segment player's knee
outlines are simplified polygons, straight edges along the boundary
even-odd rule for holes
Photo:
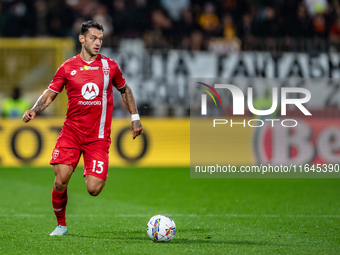
[[[64,191],[67,187],[67,181],[58,180],[56,179],[54,183],[55,190],[58,192]]]
[[[86,175],[86,180],[85,178],[87,189],[90,195],[94,196],[98,196],[102,190],[105,185],[105,180],[103,180],[94,176],[90,175]]]
[[[101,192],[105,184],[104,185],[100,185],[94,186],[89,185],[87,188],[88,192],[91,196],[98,196]]]
[[[88,190],[88,193],[92,196],[98,196],[100,193],[100,191],[94,190]]]
[[[100,194],[101,190],[97,189],[88,189],[88,193],[92,196],[98,196]]]

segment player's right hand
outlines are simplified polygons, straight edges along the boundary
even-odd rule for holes
[[[36,114],[37,113],[33,110],[27,110],[24,114],[22,119],[24,123],[25,122],[26,123],[35,118]]]

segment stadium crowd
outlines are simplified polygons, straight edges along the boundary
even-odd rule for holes
[[[0,37],[33,37],[50,36],[57,37],[76,36],[82,21],[91,19],[104,24],[106,40],[103,40],[107,46],[112,46],[120,38],[142,38],[147,48],[172,48],[198,50],[212,49],[217,51],[221,48],[227,47],[231,52],[245,49],[251,45],[272,45],[280,42],[290,47],[294,47],[294,43],[305,38],[329,41],[336,43],[340,42],[340,7],[339,0],[210,0],[59,0],[52,1],[41,0],[0,0]]]

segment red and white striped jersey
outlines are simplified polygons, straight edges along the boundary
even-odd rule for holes
[[[111,59],[99,54],[94,62],[85,62],[79,54],[65,62],[59,67],[51,82],[48,87],[52,92],[61,93],[64,87],[68,96],[68,104],[66,118],[64,123],[79,132],[80,134],[92,137],[96,137],[106,139],[110,138],[111,125],[113,109],[113,85],[117,88],[121,88],[125,86],[125,80],[117,63]]]

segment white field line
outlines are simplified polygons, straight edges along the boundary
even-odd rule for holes
[[[237,214],[169,214],[169,216],[174,217],[190,217],[195,218],[204,217],[239,218],[340,218],[340,215],[309,215],[295,214],[297,215],[291,214],[285,214],[281,215],[277,214]],[[116,214],[108,215],[102,214],[104,215],[98,214],[67,214],[66,217],[101,217],[124,218],[142,218],[146,217],[146,218],[150,217],[150,214]],[[0,214],[0,218],[7,217],[28,217],[26,218],[35,217],[55,217],[53,213],[49,214]]]

